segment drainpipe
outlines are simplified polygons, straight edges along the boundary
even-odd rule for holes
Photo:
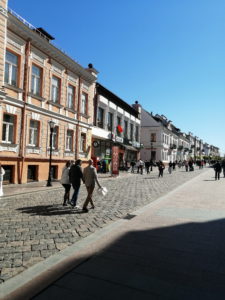
[[[26,115],[26,106],[29,88],[29,60],[31,45],[31,39],[28,39],[26,44],[25,51],[24,75],[23,88],[23,100],[24,104],[22,108],[21,114],[20,143],[19,152],[19,156],[18,167],[19,165],[18,172],[18,181],[20,185],[22,182],[22,178],[24,165],[25,155],[25,149],[26,145],[25,141],[26,123],[25,125]]]
[[[78,158],[79,148],[79,129],[80,125],[79,127],[80,115],[80,107],[81,91],[81,77],[79,77],[78,80],[78,96],[77,113],[77,118],[78,122],[76,128],[76,138],[75,155],[75,160],[79,159]]]

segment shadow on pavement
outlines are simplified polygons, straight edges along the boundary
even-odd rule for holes
[[[65,207],[66,206],[58,205],[38,205],[40,206],[35,206],[18,208],[17,210],[21,211],[23,213],[29,214],[32,216],[38,215],[41,216],[64,215],[69,214],[83,214],[87,213],[81,210],[76,210],[74,209],[70,206],[69,205]]]
[[[38,300],[57,299],[145,299],[198,300],[221,300],[225,299],[225,219],[201,223],[190,223],[174,226],[165,227],[142,231],[132,231],[122,237],[105,249],[82,263],[70,271],[41,293],[32,299]]]

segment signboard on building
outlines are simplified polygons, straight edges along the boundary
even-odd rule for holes
[[[119,173],[119,147],[117,146],[113,146],[112,149],[112,174],[118,175]]]

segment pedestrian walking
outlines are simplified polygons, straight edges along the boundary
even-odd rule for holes
[[[162,161],[159,161],[158,167],[159,173],[158,177],[161,177],[159,176],[163,177],[163,172],[165,168],[165,166]]]
[[[219,162],[218,160],[214,165],[215,176],[215,180],[220,179],[220,175],[222,168],[220,163]]]
[[[140,171],[141,175],[143,175],[144,163],[140,158],[139,163]]]
[[[2,187],[3,183],[3,176],[5,175],[5,171],[0,162],[0,196],[3,196],[3,185]]]
[[[150,164],[150,162],[146,160],[145,162],[145,166],[147,174],[149,174]]]
[[[173,165],[172,161],[170,161],[168,167],[168,171],[170,175],[172,172]]]
[[[176,162],[174,162],[172,164],[174,172],[176,169]]]
[[[80,208],[75,204],[77,204],[77,200],[80,188],[81,183],[81,179],[84,182],[82,169],[81,168],[82,161],[80,160],[76,160],[75,164],[71,166],[70,170],[69,171],[69,177],[70,183],[71,183],[74,190],[74,191],[70,204],[73,206],[71,207]]]
[[[91,208],[93,208],[95,207],[93,202],[92,197],[94,191],[95,185],[96,182],[99,188],[101,188],[101,186],[98,180],[96,169],[93,165],[93,161],[89,159],[88,163],[89,165],[84,169],[83,176],[84,181],[87,191],[87,197],[83,205],[83,210],[84,212],[88,212],[88,208],[87,207],[90,202],[91,204]]]
[[[186,172],[188,172],[188,166],[189,168],[188,161],[185,161],[184,163]]]
[[[130,166],[131,164],[131,173],[134,173],[134,169],[135,165],[136,165],[134,161],[131,161]]]
[[[225,179],[225,158],[222,162],[221,166],[223,171],[223,175]]]
[[[69,177],[69,174],[71,163],[70,161],[67,161],[65,166],[64,167],[62,171],[61,181],[60,181],[65,190],[64,197],[63,207],[64,206],[66,206],[70,201],[70,193],[71,185]]]

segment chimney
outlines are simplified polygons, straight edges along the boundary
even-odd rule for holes
[[[93,76],[97,78],[97,74],[100,73],[94,68],[92,63],[89,63],[88,66],[89,67],[85,69],[93,75]]]
[[[138,111],[139,114],[141,114],[141,106],[136,99],[135,104],[132,105],[133,108],[137,111]]]

